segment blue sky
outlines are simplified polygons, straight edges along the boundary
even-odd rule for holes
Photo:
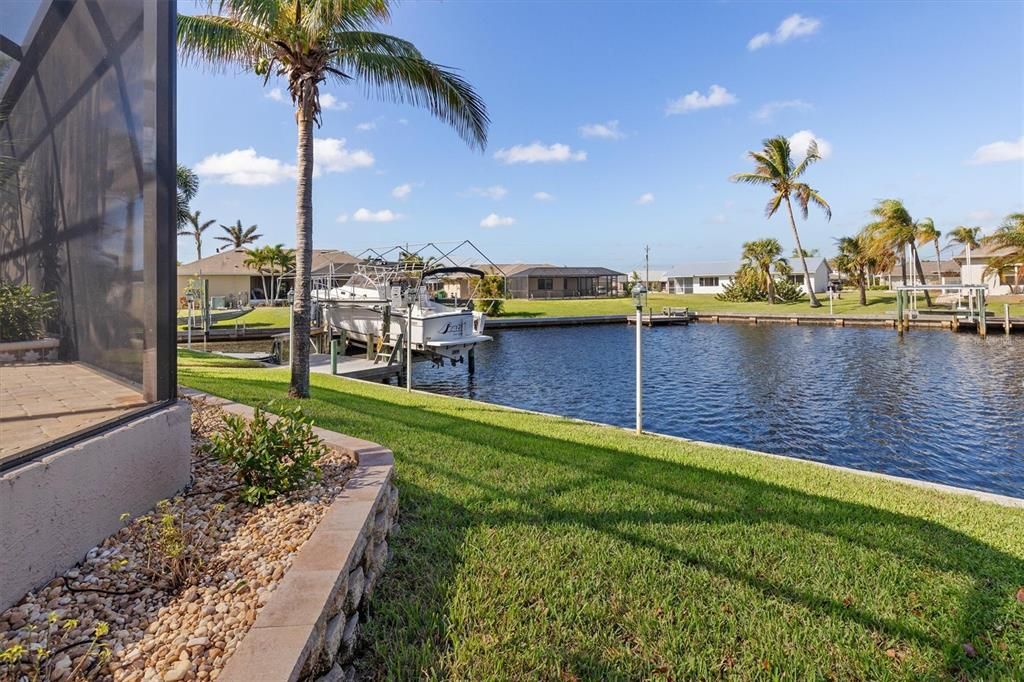
[[[316,134],[322,169],[314,184],[314,240],[317,247],[360,251],[365,247],[409,242],[472,239],[496,262],[518,261],[631,268],[641,261],[646,242],[654,264],[737,257],[742,241],[773,235],[792,248],[790,228],[782,215],[765,220],[766,190],[729,183],[729,175],[751,167],[742,155],[773,134],[814,136],[830,154],[806,175],[834,208],[831,224],[818,212],[799,224],[804,245],[831,254],[834,238],[860,229],[876,199],[901,197],[915,217],[931,216],[943,232],[963,223],[992,229],[1004,214],[1024,207],[1024,3],[778,3],[424,2],[400,3],[386,31],[413,41],[433,61],[460,69],[486,101],[492,121],[486,152],[472,151],[449,129],[418,109],[370,100],[361,86],[325,85],[331,103]],[[295,127],[289,102],[270,98],[274,86],[250,74],[217,74],[181,65],[178,74],[178,160],[199,170],[203,181],[194,207],[222,223],[259,224],[265,242],[293,244]],[[191,238],[180,238],[179,259],[189,261],[195,252]]]

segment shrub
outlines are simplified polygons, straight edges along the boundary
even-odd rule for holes
[[[251,421],[239,416],[224,415],[224,430],[211,436],[207,449],[221,462],[233,467],[242,489],[241,498],[250,504],[262,505],[279,494],[295,490],[319,478],[318,460],[329,452],[329,447],[312,432],[312,420],[304,416],[300,408],[286,412],[273,422],[264,409],[257,407]],[[275,406],[272,401],[267,407]]]
[[[140,567],[142,572],[157,585],[170,591],[175,591],[192,580],[203,567],[203,553],[210,543],[209,539],[198,530],[196,524],[187,523],[183,512],[173,510],[169,501],[163,500],[157,503],[155,511],[137,518],[127,531],[143,549],[145,564]],[[120,519],[126,523],[130,518],[128,514],[123,514]],[[222,506],[216,506],[213,512],[219,512]],[[208,521],[214,521],[210,512]]]
[[[716,299],[724,301],[739,302],[755,302],[768,300],[768,292],[763,279],[759,273],[750,268],[742,268],[737,272],[733,281],[725,285],[722,292],[716,295]],[[791,281],[786,277],[775,277],[774,284],[776,302],[796,302],[801,298],[801,292],[799,286]]]
[[[0,342],[35,340],[42,336],[43,324],[55,314],[57,308],[55,295],[51,292],[34,293],[30,285],[16,285],[10,282],[0,281]]]
[[[503,277],[496,275],[486,275],[476,283],[474,294],[476,298],[474,302],[474,309],[490,316],[499,316],[502,312],[504,303],[503,292]]]

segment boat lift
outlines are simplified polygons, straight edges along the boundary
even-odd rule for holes
[[[896,286],[897,299],[896,322],[897,331],[901,335],[908,329],[910,320],[918,319],[922,316],[949,317],[952,328],[957,329],[962,322],[975,325],[979,335],[986,336],[986,306],[985,302],[986,286],[982,285],[915,284]],[[928,308],[923,310],[918,307],[917,293],[937,291],[941,295],[955,292],[954,307],[947,310]]]

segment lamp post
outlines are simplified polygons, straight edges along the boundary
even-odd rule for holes
[[[642,283],[637,283],[632,290],[632,296],[636,311],[636,375],[635,379],[636,393],[635,401],[636,409],[636,425],[635,429],[637,434],[642,433],[642,311],[645,306],[647,297],[647,290]]]

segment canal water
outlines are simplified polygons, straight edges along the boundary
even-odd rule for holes
[[[782,325],[697,324],[644,330],[644,425],[647,430],[873,471],[1024,497],[1024,337],[991,333],[990,337],[936,330],[912,330],[901,338],[892,329],[811,327]],[[634,423],[634,329],[623,325],[488,331],[495,339],[479,348],[475,376],[469,376],[464,365],[438,368],[422,362],[413,371],[418,389],[624,426]]]

